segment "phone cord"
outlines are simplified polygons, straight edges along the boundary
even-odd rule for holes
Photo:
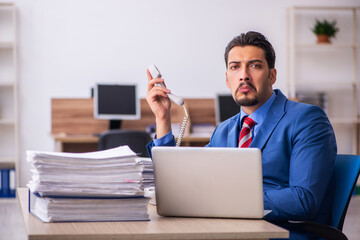
[[[186,127],[188,123],[189,117],[184,103],[183,107],[184,107],[185,116],[182,123],[179,134],[176,144],[176,147],[179,147],[181,144],[182,139],[184,135]]]

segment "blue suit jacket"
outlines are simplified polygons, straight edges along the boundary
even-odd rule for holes
[[[333,195],[331,178],[337,152],[336,141],[332,127],[326,115],[320,107],[289,101],[279,90],[275,90],[276,98],[269,111],[264,122],[260,127],[250,146],[261,149],[262,153],[264,208],[273,210],[265,219],[272,220],[311,220],[328,224]],[[211,138],[208,147],[237,147],[240,128],[240,113],[218,125]],[[165,145],[175,145],[174,140]]]

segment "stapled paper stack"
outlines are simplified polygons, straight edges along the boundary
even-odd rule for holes
[[[45,222],[68,221],[112,221],[135,220],[149,220],[147,209],[148,199],[144,197],[142,181],[143,177],[142,175],[144,167],[141,161],[131,149],[127,145],[103,151],[85,153],[70,153],[27,151],[27,160],[32,163],[32,179],[28,184],[30,192],[30,199],[29,210],[36,216]]]

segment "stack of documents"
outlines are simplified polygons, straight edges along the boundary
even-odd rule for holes
[[[142,183],[144,166],[142,162],[128,146],[122,146],[115,148],[102,151],[86,153],[70,153],[27,151],[27,160],[32,163],[32,178],[28,185],[30,192],[30,211],[42,220],[46,222],[53,221],[103,221],[138,220],[148,220],[147,207],[148,199],[144,198],[143,185]]]
[[[206,137],[210,138],[215,129],[215,126],[212,124],[193,124],[192,123],[191,128],[192,126],[191,137]]]
[[[143,173],[143,186],[145,190],[145,188],[154,187],[154,177],[153,166],[151,158],[147,158],[141,157],[143,158],[138,158],[144,166]]]
[[[44,222],[94,221],[131,221],[150,220],[147,211],[147,206],[149,199],[144,197],[130,198],[74,198],[52,197],[41,197],[37,194],[30,192],[29,199],[29,211]]]

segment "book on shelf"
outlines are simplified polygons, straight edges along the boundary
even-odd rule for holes
[[[29,211],[40,219],[45,222],[70,221],[118,221],[149,220],[147,212],[147,206],[149,199],[144,197],[143,184],[143,177],[144,165],[142,160],[127,146],[121,146],[112,149],[87,153],[70,153],[27,151],[27,159],[31,164],[32,179],[27,185],[30,191],[29,206]]]
[[[321,107],[326,113],[328,110],[328,101],[327,94],[323,92],[312,92],[298,91],[296,94],[296,98],[301,102],[309,104],[318,106]]]
[[[212,124],[192,124],[191,135],[193,137],[206,137],[210,138],[212,135],[215,129],[215,126]]]

